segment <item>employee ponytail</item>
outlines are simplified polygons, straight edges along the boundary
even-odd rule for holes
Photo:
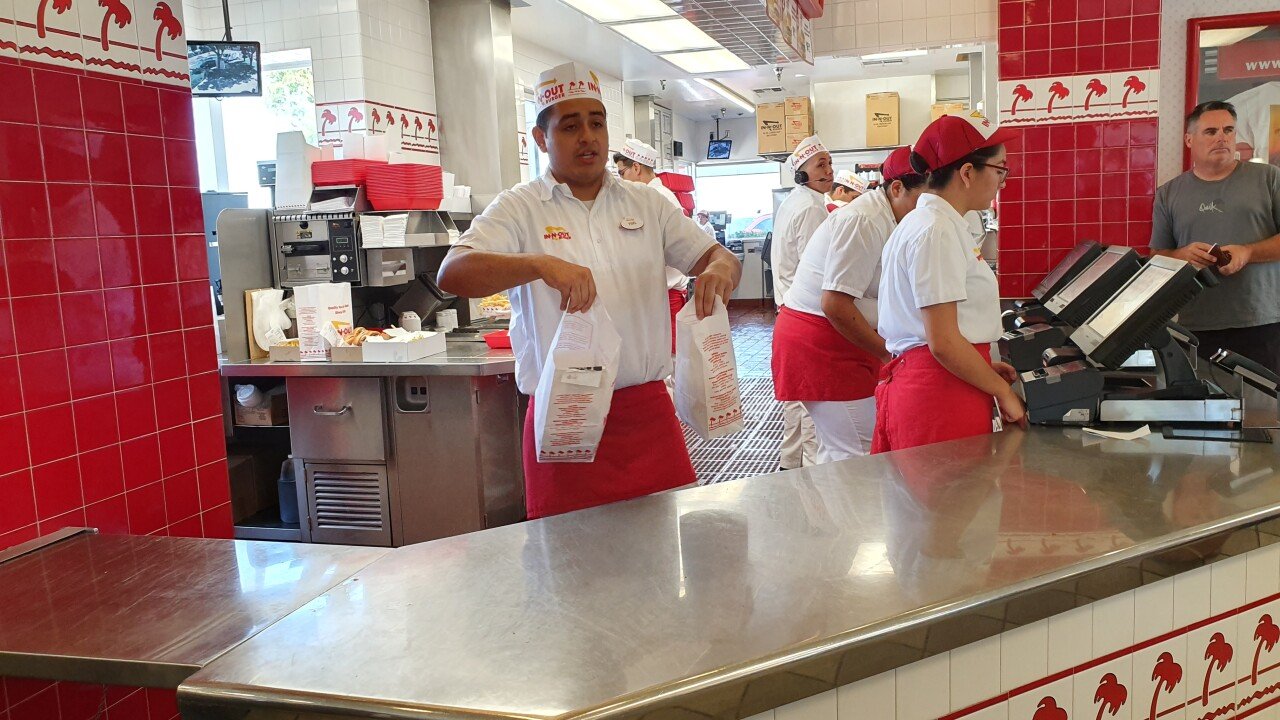
[[[929,175],[930,169],[927,160],[921,155],[915,151],[911,151],[909,157],[909,162],[911,167],[917,174],[924,175]]]

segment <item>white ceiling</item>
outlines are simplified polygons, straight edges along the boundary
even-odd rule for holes
[[[523,0],[525,7],[512,7],[513,34],[522,41],[545,47],[624,80],[624,88],[629,95],[655,95],[675,112],[698,121],[718,117],[720,108],[727,108],[727,118],[749,115],[698,82],[692,76],[557,0]],[[793,63],[784,65],[781,83],[776,78],[774,66],[764,66],[713,76],[752,103],[761,101],[754,89],[782,86],[786,94],[809,94],[809,83],[866,78],[890,77],[967,71],[967,65],[955,60],[964,49],[931,50],[928,55],[907,58],[903,64],[863,66],[857,58],[817,58],[815,64]],[[781,96],[764,100],[782,100]]]

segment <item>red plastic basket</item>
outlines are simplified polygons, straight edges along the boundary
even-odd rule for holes
[[[312,184],[319,186],[352,185],[365,184],[369,167],[387,164],[381,161],[360,159],[343,160],[319,161],[313,163],[311,167]]]
[[[665,172],[657,174],[665,186],[674,193],[687,192],[694,192],[694,181],[691,176],[679,173],[669,172]]]
[[[482,337],[486,343],[490,348],[497,349],[508,349],[512,348],[511,340],[509,335],[509,331],[505,330],[501,330],[486,334]]]
[[[366,175],[366,194],[372,206],[377,210],[409,210],[418,209],[433,210],[438,208],[443,198],[443,176],[440,166],[416,164],[388,164],[369,169]]]

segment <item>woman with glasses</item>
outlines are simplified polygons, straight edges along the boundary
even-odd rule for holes
[[[885,366],[875,393],[877,411],[872,452],[877,453],[992,432],[1003,422],[1025,423],[1025,407],[1010,385],[1018,378],[1012,366],[991,360],[991,346],[1002,334],[997,280],[975,245],[964,214],[990,207],[1009,172],[1004,144],[1014,133],[1004,128],[987,137],[964,118],[945,115],[928,126],[912,149],[911,164],[917,172],[929,174],[926,190],[911,213],[896,227],[884,249],[879,294],[879,330],[893,359]]]

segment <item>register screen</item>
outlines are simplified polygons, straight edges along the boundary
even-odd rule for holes
[[[1173,277],[1175,271],[1153,265],[1148,265],[1139,273],[1086,324],[1102,338],[1108,337],[1151,298],[1157,290]]]
[[[1075,300],[1078,295],[1098,279],[1123,256],[1116,253],[1104,252],[1079,275],[1060,292],[1057,296],[1064,305]]]

